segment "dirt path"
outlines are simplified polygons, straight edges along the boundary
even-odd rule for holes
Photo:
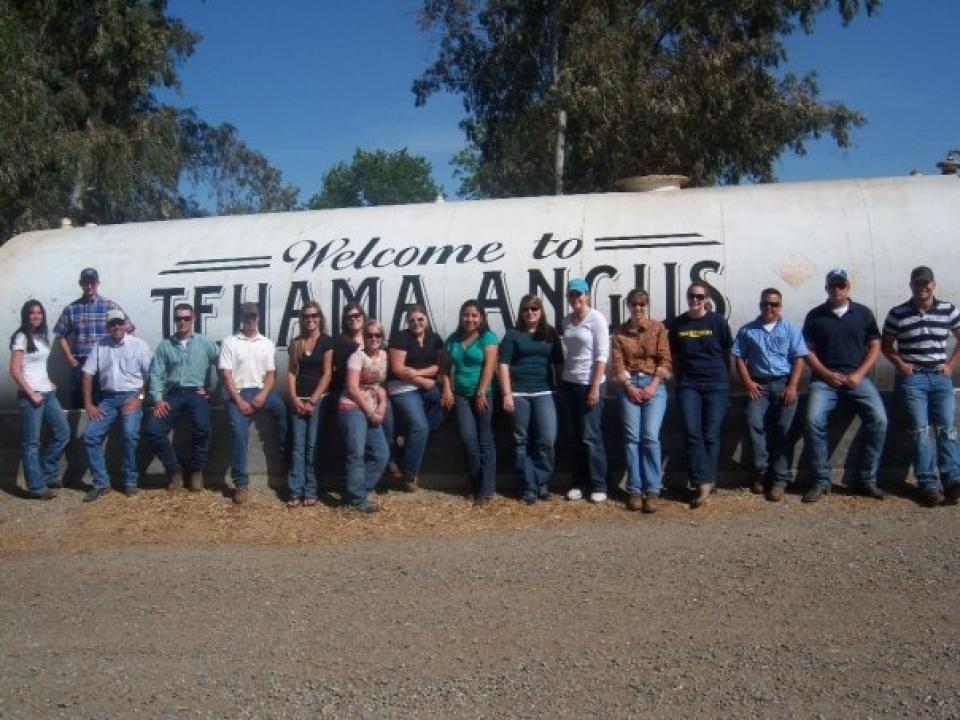
[[[726,492],[701,512],[671,502],[655,517],[628,514],[613,504],[601,508],[559,501],[529,509],[507,498],[477,512],[460,498],[445,496],[388,497],[380,516],[361,519],[329,508],[291,513],[267,496],[238,509],[211,493],[170,497],[155,491],[129,500],[115,494],[89,507],[67,494],[55,505],[0,498],[0,618],[0,717],[412,717],[880,717],[960,717],[960,597],[960,507],[926,510],[900,498],[881,503],[841,495],[804,507],[795,495],[776,506],[743,492]]]

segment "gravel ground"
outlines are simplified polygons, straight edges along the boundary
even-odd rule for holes
[[[271,526],[309,522],[268,496],[236,513],[238,531],[205,535],[189,523],[124,532],[108,519],[176,503],[178,516],[212,517],[210,504],[231,513],[224,499],[209,492],[192,507],[157,491],[129,500],[115,495],[85,507],[69,492],[52,504],[0,497],[0,648],[0,717],[584,717],[960,717],[960,629],[956,623],[960,588],[960,507],[925,509],[902,497],[879,502],[836,494],[811,507],[793,495],[777,506],[744,492],[726,491],[701,511],[671,501],[653,517],[556,500],[524,515],[515,500],[500,499],[454,528],[414,522],[419,513],[469,513],[462,499],[426,494],[386,500],[387,511],[370,520],[369,532],[335,533],[343,512],[322,507],[316,521],[325,533],[273,533],[260,543],[250,537],[250,517],[267,517]]]

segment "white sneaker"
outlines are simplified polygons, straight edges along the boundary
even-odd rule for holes
[[[604,492],[592,492],[590,496],[590,501],[594,503],[602,503],[607,501],[607,494]]]
[[[583,494],[581,489],[576,487],[569,490],[566,495],[567,500],[573,501],[577,501],[582,500]]]

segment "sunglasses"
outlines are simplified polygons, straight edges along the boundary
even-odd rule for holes
[[[760,307],[765,308],[778,308],[782,305],[780,302],[766,301],[760,301]]]
[[[175,316],[175,318],[174,318],[176,322],[190,322],[193,320],[192,316]]]
[[[107,327],[113,327],[125,325],[126,320],[114,319],[107,322]]]
[[[426,323],[426,317],[412,317],[407,320],[408,324],[413,324]]]
[[[707,294],[697,293],[688,293],[686,298],[690,301],[703,301],[707,298]]]
[[[645,302],[632,302],[628,304],[631,307],[639,307],[643,308],[647,307],[647,303]]]
[[[567,298],[573,299],[581,297],[584,294],[578,291],[569,291],[565,294]]]
[[[363,315],[364,314],[355,312],[353,313],[347,314],[346,317],[349,320],[354,320],[359,319],[363,317]]]
[[[370,339],[382,339],[383,337],[383,333],[365,333],[365,338]]]
[[[519,308],[521,313],[528,313],[539,312],[542,308],[535,306],[527,306]]]
[[[306,313],[302,315],[303,319],[319,319],[320,315],[319,313],[314,312],[312,313]]]

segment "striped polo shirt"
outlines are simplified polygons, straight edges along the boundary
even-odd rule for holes
[[[884,333],[896,336],[898,353],[905,362],[924,367],[936,368],[946,363],[946,345],[952,331],[960,330],[960,312],[954,304],[936,299],[928,312],[916,309],[911,300],[890,309],[883,327]]]

